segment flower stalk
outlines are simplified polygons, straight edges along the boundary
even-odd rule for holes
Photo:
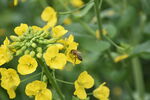
[[[99,32],[101,33],[99,33],[102,40],[103,38],[103,34],[102,21],[100,16],[101,12],[100,11],[102,3],[102,0],[100,0],[100,2],[99,4],[98,0],[94,0],[94,3],[96,15],[98,24]],[[98,5],[100,4],[100,6]]]
[[[42,68],[43,66],[44,72],[52,86],[53,87],[57,90],[56,91],[58,94],[61,100],[65,100],[63,95],[56,81],[53,77],[46,64],[40,59],[38,59],[38,60],[40,64]]]

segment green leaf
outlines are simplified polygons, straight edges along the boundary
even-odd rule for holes
[[[136,46],[133,50],[133,54],[147,53],[150,53],[150,41],[146,41],[148,42],[145,42]]]
[[[105,30],[109,33],[108,34],[111,38],[115,37],[116,33],[117,35],[117,30],[115,26],[112,24],[106,24],[105,26],[104,24],[104,29],[107,29]]]
[[[82,17],[87,14],[92,7],[93,7],[94,3],[95,2],[90,2],[92,3],[89,3],[86,7],[81,10],[79,14],[75,14],[73,15],[80,18],[81,17]]]

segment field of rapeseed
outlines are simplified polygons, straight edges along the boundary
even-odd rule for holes
[[[150,0],[0,0],[0,100],[150,100],[150,38]]]

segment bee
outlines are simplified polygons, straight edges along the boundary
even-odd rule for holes
[[[80,60],[81,62],[83,60],[81,55],[79,54],[81,53],[76,50],[71,50],[71,55],[72,53],[75,57],[75,61],[76,63],[76,58]]]

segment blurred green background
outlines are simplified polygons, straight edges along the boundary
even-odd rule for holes
[[[69,62],[63,71],[56,70],[56,78],[61,79],[67,81],[74,82],[82,71],[86,70],[93,76],[95,80],[95,84],[93,88],[86,91],[89,93],[94,89],[101,83],[106,82],[111,91],[110,100],[142,100],[138,97],[139,93],[145,98],[144,100],[150,100],[150,36],[150,0],[103,0],[101,11],[101,15],[103,27],[107,32],[107,37],[123,48],[125,48],[125,51],[122,51],[115,47],[111,42],[106,39],[102,40],[97,40],[95,33],[98,28],[94,6],[93,2],[88,3],[90,0],[83,0],[85,6],[78,8],[72,6],[69,0],[26,0],[22,1],[20,0],[18,6],[13,6],[13,0],[0,0],[0,43],[1,45],[6,36],[14,35],[14,28],[20,25],[20,23],[25,23],[31,26],[33,25],[42,26],[46,24],[40,19],[41,13],[46,6],[52,6],[58,13],[58,25],[62,25],[69,30],[69,34],[75,34],[75,41],[79,43],[79,50],[81,53],[83,58],[83,62],[81,64],[73,66]],[[30,98],[25,95],[24,89],[26,84],[36,79],[40,79],[40,77],[37,77],[24,82],[16,89],[17,97],[13,100],[32,100],[35,98]],[[61,83],[58,83],[67,100],[79,100],[74,97],[72,98],[74,90],[74,86],[69,85]],[[114,56],[112,55],[119,55],[127,52],[130,56],[126,59],[117,63],[113,62]],[[18,58],[16,56],[11,62],[0,67],[11,67],[16,69],[18,62],[17,63]],[[5,90],[0,87],[0,100],[9,100],[8,96]],[[144,83],[142,86],[141,90],[137,90],[137,86],[136,81],[139,78],[142,83],[141,78]],[[64,24],[64,19],[69,18],[73,21],[69,24]],[[135,74],[138,67],[142,73],[142,77]],[[22,80],[30,76],[30,74],[26,76],[20,76]],[[53,92],[54,96],[54,100],[58,100],[56,93]],[[70,8],[71,13],[65,13],[68,12],[65,6]],[[97,100],[92,96],[90,96],[90,100]],[[31,75],[38,73],[41,70],[39,69]]]

